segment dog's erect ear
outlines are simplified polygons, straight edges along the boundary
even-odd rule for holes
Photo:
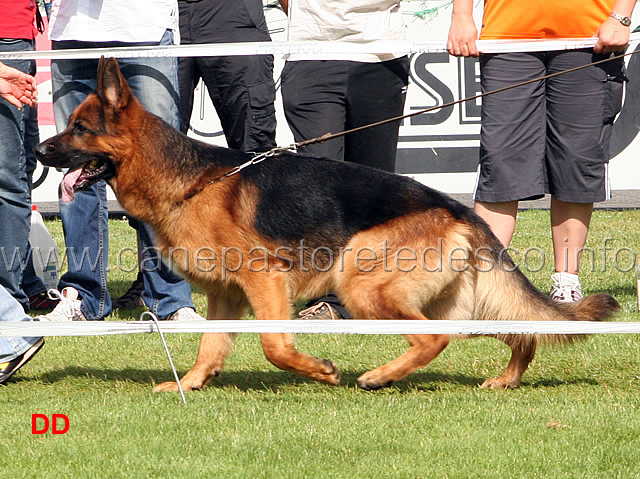
[[[104,103],[109,105],[116,110],[120,110],[124,108],[128,105],[132,93],[125,79],[122,75],[117,62],[115,58],[106,58],[104,56],[100,58],[98,68],[96,93]]]

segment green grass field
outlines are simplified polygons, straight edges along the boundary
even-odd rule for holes
[[[567,347],[539,349],[519,389],[510,391],[483,390],[478,387],[486,377],[500,374],[510,356],[506,346],[490,338],[453,342],[432,364],[390,388],[374,392],[359,390],[355,379],[363,372],[386,362],[404,351],[405,343],[400,336],[298,335],[299,349],[332,359],[341,369],[344,381],[337,387],[316,384],[274,368],[264,358],[256,335],[240,335],[223,375],[204,390],[188,394],[186,407],[178,394],[152,394],[154,384],[173,378],[158,335],[50,338],[42,351],[5,386],[0,388],[0,434],[5,448],[0,458],[0,478],[78,477],[83,478],[175,477],[306,478],[310,477],[459,478],[485,477],[506,478],[631,478],[640,476],[640,338],[636,335],[600,335]],[[588,245],[594,252],[583,264],[583,284],[586,294],[603,291],[614,295],[624,307],[617,321],[640,321],[636,301],[634,266],[640,246],[640,211],[596,211]],[[521,212],[514,244],[516,260],[526,258],[526,273],[541,290],[548,290],[552,270],[548,211]],[[135,276],[135,255],[117,259],[117,250],[135,247],[135,234],[125,221],[110,221],[112,258],[108,284],[114,297],[124,292]],[[194,362],[199,335],[173,334],[166,337],[179,373],[184,374]],[[31,414],[66,414],[70,422],[67,434],[31,434]],[[47,222],[60,248],[63,244],[60,221]],[[142,310],[113,314],[109,320],[136,320]],[[199,312],[206,311],[203,294],[193,293]]]

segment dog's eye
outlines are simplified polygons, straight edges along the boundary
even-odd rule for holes
[[[78,133],[83,133],[89,130],[80,122],[78,121],[74,123],[74,125],[73,129]]]

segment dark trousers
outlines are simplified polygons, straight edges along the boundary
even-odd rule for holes
[[[379,63],[368,63],[349,61],[290,61],[286,63],[282,75],[282,90],[284,109],[287,121],[296,141],[301,141],[317,137],[329,132],[335,133],[397,116],[402,115],[405,101],[409,62],[406,56],[398,59]],[[339,138],[307,147],[304,152],[335,159],[349,161],[393,172],[395,168],[395,161],[400,121],[371,128]]]
[[[275,146],[275,88],[273,76],[273,57],[269,55],[255,56],[203,57],[180,57],[178,63],[178,77],[180,93],[181,130],[186,133],[189,127],[194,101],[194,89],[202,78],[218,115],[229,147],[245,151],[265,151]],[[181,44],[249,41],[270,41],[262,9],[262,3],[255,0],[204,0],[200,2],[179,2]]]

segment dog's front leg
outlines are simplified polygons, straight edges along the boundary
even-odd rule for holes
[[[218,376],[222,371],[225,359],[231,351],[235,337],[235,333],[206,333],[202,335],[195,365],[180,381],[183,390],[187,391],[203,389],[213,377]],[[239,289],[234,291],[216,291],[208,294],[208,310],[207,319],[213,320],[218,319],[241,319],[247,307],[246,297]],[[165,382],[153,388],[153,392],[172,392],[180,390],[176,382]]]
[[[260,337],[264,353],[267,359],[278,368],[324,383],[334,385],[340,384],[340,372],[332,362],[326,359],[320,359],[298,351],[295,346],[294,336],[292,334],[262,333]],[[244,288],[257,320],[291,319],[292,309],[287,292],[285,273],[267,273],[261,274],[254,274],[251,278],[251,282]]]
[[[299,352],[295,347],[294,338],[292,334],[273,334],[262,333],[260,337],[264,353],[267,359],[278,368],[294,373],[313,380],[332,385],[338,385],[340,381],[340,373],[337,367],[330,361],[326,359],[320,359],[304,353]]]

